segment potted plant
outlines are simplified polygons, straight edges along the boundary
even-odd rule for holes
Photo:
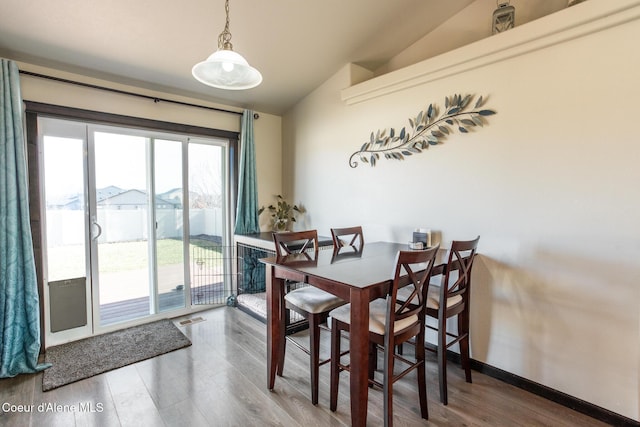
[[[276,205],[271,204],[266,208],[270,213],[273,223],[273,231],[290,231],[293,222],[296,222],[296,215],[305,212],[296,205],[289,204],[280,194],[276,196],[277,201]],[[264,206],[259,209],[258,214],[260,214],[266,210]]]

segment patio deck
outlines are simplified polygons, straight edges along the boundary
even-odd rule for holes
[[[102,325],[108,325],[138,318],[149,315],[150,311],[149,296],[135,298],[104,304],[100,306],[100,320]],[[195,287],[191,289],[191,297],[193,304],[201,304],[206,305],[225,304],[227,298],[233,292],[229,289],[224,289],[224,284],[221,282]],[[162,312],[181,307],[185,307],[186,301],[186,293],[182,290],[172,290],[172,291],[159,294],[159,311]]]

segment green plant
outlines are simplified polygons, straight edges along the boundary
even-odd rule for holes
[[[496,114],[492,109],[481,109],[486,100],[480,95],[472,110],[467,110],[474,96],[457,94],[445,99],[445,108],[441,115],[437,106],[431,104],[425,111],[421,111],[416,117],[409,119],[410,129],[403,127],[398,133],[394,128],[390,128],[388,134],[386,129],[371,133],[369,140],[363,144],[360,150],[353,153],[348,160],[350,165],[353,169],[359,165],[357,159],[374,167],[381,154],[387,159],[402,160],[406,157],[421,153],[431,145],[438,145],[442,139],[456,130],[462,133],[468,133],[470,128],[478,126],[482,127],[485,123],[485,117]]]
[[[289,229],[291,223],[296,222],[296,215],[305,212],[296,205],[289,204],[280,194],[276,196],[277,201],[275,206],[272,204],[266,208],[270,213],[273,223],[273,229],[279,231],[285,231]],[[259,209],[258,214],[260,214],[266,210],[264,206]]]

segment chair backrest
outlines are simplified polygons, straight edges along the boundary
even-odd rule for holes
[[[354,227],[332,228],[331,231],[334,247],[334,249],[338,249],[347,246],[353,247],[357,251],[361,251],[364,245],[364,240],[362,228],[361,226],[352,226]]]
[[[460,295],[466,305],[468,301],[471,278],[471,272],[480,236],[475,239],[467,241],[452,241],[441,287],[440,304],[441,307],[447,307],[446,303],[447,299]]]
[[[394,268],[394,277],[393,284],[390,288],[387,298],[387,317],[385,334],[389,334],[395,329],[394,323],[410,317],[411,316],[416,316],[417,324],[421,325],[424,320],[428,289],[432,269],[434,265],[437,253],[439,249],[439,244],[424,250],[419,250],[399,251],[396,257],[396,262]],[[398,288],[409,284],[413,285],[413,293],[407,297],[405,301],[398,304],[396,299]]]
[[[303,254],[305,258],[311,260],[312,258],[310,254],[313,254],[313,258],[316,258],[318,253],[318,239],[317,230],[305,230],[307,231],[289,232],[274,232],[273,236],[278,263],[283,257],[294,254]]]

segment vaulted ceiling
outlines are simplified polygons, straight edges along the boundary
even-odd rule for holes
[[[20,61],[139,87],[278,114],[283,113],[345,64],[352,62],[371,67],[382,64],[468,5],[474,0],[318,0],[231,0],[230,5],[230,27],[234,49],[262,72],[264,80],[259,87],[245,91],[225,91],[203,85],[191,77],[191,67],[217,50],[217,37],[225,25],[224,0],[189,0],[182,2],[171,0],[47,0],[3,0],[0,16],[0,56]]]

